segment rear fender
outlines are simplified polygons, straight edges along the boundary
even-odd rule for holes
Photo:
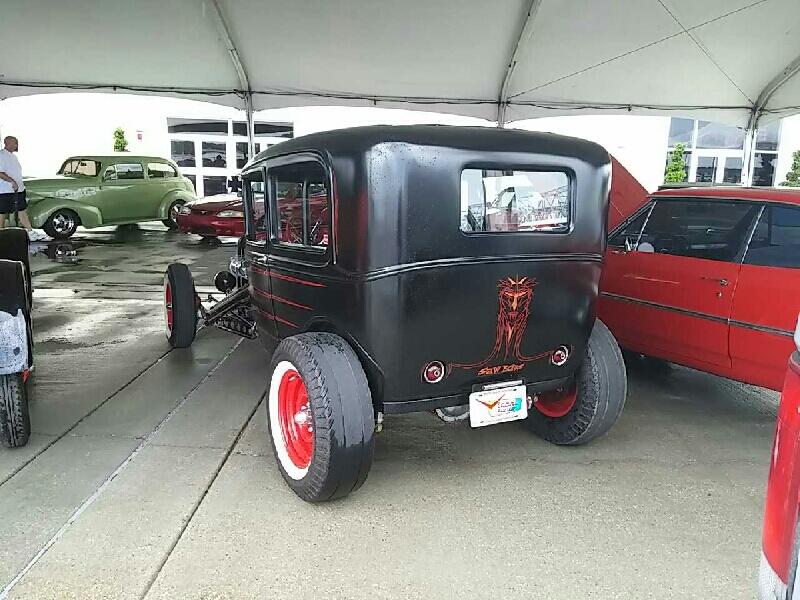
[[[67,199],[51,198],[45,198],[29,204],[28,215],[34,228],[41,228],[50,215],[58,209],[68,209],[78,214],[82,225],[87,228],[99,227],[103,225],[103,220],[100,211],[95,207],[84,204]]]
[[[167,219],[168,217],[169,208],[173,202],[178,201],[188,202],[193,199],[184,189],[173,189],[166,193],[161,200],[158,211],[158,219]]]
[[[333,323],[326,319],[318,318],[312,321],[306,329],[306,332],[322,332],[331,333],[340,336],[348,342],[355,352],[358,357],[365,372],[372,395],[372,399],[378,410],[382,410],[382,402],[384,386],[384,375],[381,369],[368,353],[353,336],[339,330]]]

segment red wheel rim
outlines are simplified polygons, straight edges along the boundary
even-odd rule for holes
[[[168,331],[171,331],[173,324],[173,316],[172,297],[171,286],[169,282],[166,282],[165,289],[165,306],[167,326]]]
[[[577,385],[573,385],[569,388],[547,392],[538,394],[537,399],[534,405],[538,411],[546,416],[553,418],[559,418],[565,416],[571,411],[575,404],[577,399]]]
[[[301,470],[309,466],[313,454],[314,444],[313,421],[306,388],[302,379],[298,372],[290,368],[282,377],[278,391],[278,414],[283,440],[288,455],[293,464]]]

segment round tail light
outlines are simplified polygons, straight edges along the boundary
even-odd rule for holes
[[[432,361],[425,366],[423,370],[423,378],[425,382],[433,384],[440,382],[444,378],[445,372],[445,367],[443,363],[439,361]]]
[[[551,357],[551,363],[556,366],[563,366],[567,361],[569,357],[570,353],[570,349],[566,346],[561,346],[554,351]]]

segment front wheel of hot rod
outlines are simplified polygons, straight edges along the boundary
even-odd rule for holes
[[[284,339],[275,350],[271,363],[267,413],[271,441],[281,474],[291,489],[302,499],[309,502],[321,502],[343,497],[358,489],[365,481],[372,463],[374,443],[374,411],[366,376],[353,349],[342,337],[326,333],[306,333]]]
[[[574,383],[562,390],[537,395],[526,422],[530,430],[549,442],[560,445],[576,445],[585,443],[606,433],[619,418],[625,402],[627,386],[625,365],[618,344],[609,330],[600,320],[596,320],[588,343],[585,357],[577,372]]]
[[[193,279],[188,267],[181,263],[172,263],[167,268],[164,279],[164,297],[166,336],[171,346],[175,348],[184,348],[190,346],[195,337],[197,326],[197,313],[196,294]]]

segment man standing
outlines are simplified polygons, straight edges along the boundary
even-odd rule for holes
[[[4,147],[0,152],[0,229],[4,228],[7,215],[18,212],[20,222],[28,231],[28,236],[31,241],[37,241],[49,239],[43,232],[33,230],[26,211],[27,205],[25,189],[22,177],[22,170],[18,159],[14,154],[18,148],[18,140],[11,135],[4,138]]]

